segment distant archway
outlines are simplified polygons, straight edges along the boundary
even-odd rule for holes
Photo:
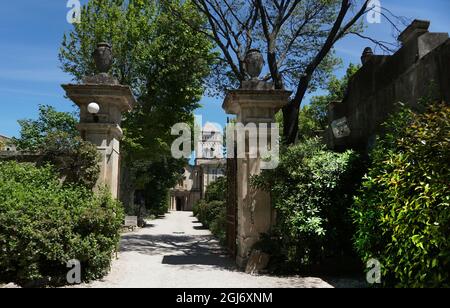
[[[184,203],[183,198],[179,197],[177,197],[176,200],[176,211],[184,211]]]

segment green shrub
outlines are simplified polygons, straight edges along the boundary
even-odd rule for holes
[[[199,220],[205,227],[210,228],[210,227],[214,221],[218,218],[223,208],[226,208],[226,204],[224,202],[220,201],[214,201],[208,202],[204,200],[202,200],[197,203],[196,210],[197,215],[196,216]]]
[[[226,237],[226,202],[222,201],[211,201],[201,200],[193,207],[194,214],[203,225],[205,228],[209,228],[214,235],[222,242],[224,242]]]
[[[227,181],[226,177],[221,177],[209,185],[206,191],[205,195],[205,199],[208,201],[224,201],[225,203],[227,196],[226,197],[227,188]]]
[[[48,164],[53,165],[66,184],[73,185],[82,185],[91,190],[96,185],[100,172],[100,158],[96,146],[89,142],[82,140],[76,127],[78,122],[77,118],[73,114],[65,112],[58,112],[54,107],[41,105],[39,108],[39,118],[36,120],[18,120],[21,127],[21,137],[18,139],[14,138],[13,142],[20,151],[40,154],[41,157],[38,164],[42,166]]]
[[[224,203],[220,203],[218,204],[219,208],[218,213],[215,219],[211,222],[210,227],[211,232],[218,238],[221,243],[225,243],[226,238],[227,218],[227,213],[226,204]]]
[[[64,179],[65,184],[79,186],[83,186],[89,189],[93,189],[97,182],[100,172],[100,158],[96,146],[89,142],[83,140],[79,137],[72,137],[68,134],[64,132],[56,132],[46,136],[45,141],[45,145],[39,153],[42,155],[39,165],[52,164],[59,173],[59,177]]]
[[[193,208],[193,213],[205,227],[210,229],[213,234],[224,244],[226,237],[226,220],[227,212],[226,207],[227,181],[226,177],[221,177],[216,181],[209,185],[205,194],[205,199],[196,203]]]
[[[353,217],[357,227],[355,246],[364,261],[374,258],[379,260],[382,266],[383,281],[387,286],[410,287],[450,287],[450,169],[450,107],[445,104],[432,104],[422,113],[415,112],[405,107],[397,114],[389,119],[386,125],[387,135],[379,140],[371,155],[372,165],[359,194],[356,198],[353,210]]]
[[[193,214],[195,217],[199,217],[198,216],[200,209],[201,204],[205,201],[202,200],[200,200],[194,204],[193,207]]]
[[[81,262],[83,280],[85,281],[102,277],[108,272],[113,252],[117,247],[119,239],[119,230],[123,222],[123,215],[121,205],[112,199],[106,190],[96,195],[84,187],[61,185],[60,181],[51,166],[38,168],[30,164],[21,164],[14,162],[0,162],[0,281],[12,281],[25,285],[38,281],[50,284],[65,283],[67,271],[66,265],[69,260],[76,259]]]
[[[352,253],[351,237],[353,233],[351,225],[349,209],[352,203],[352,198],[362,178],[362,171],[358,154],[350,151],[341,154],[327,151],[322,144],[319,139],[307,139],[301,143],[283,150],[281,154],[279,167],[274,170],[266,171],[260,176],[252,179],[252,186],[271,192],[274,206],[277,211],[277,223],[272,235],[264,236],[265,240],[260,244],[261,248],[272,255],[273,264],[277,270],[302,271],[314,265],[319,265],[331,259],[342,258]]]

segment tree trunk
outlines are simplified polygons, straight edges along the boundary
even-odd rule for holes
[[[314,70],[311,65],[306,70],[305,74],[301,78],[300,83],[294,98],[290,102],[287,106],[283,108],[284,130],[284,138],[287,145],[291,145],[296,143],[298,139],[299,127],[299,117],[301,105],[305,96],[311,80]]]
[[[299,127],[299,117],[300,105],[293,99],[288,105],[283,108],[284,131],[283,131],[285,142],[289,145],[296,143],[298,137]]]

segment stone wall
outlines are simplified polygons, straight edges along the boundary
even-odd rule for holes
[[[16,146],[13,144],[11,139],[2,135],[0,135],[0,154],[4,152],[16,152]]]
[[[22,163],[38,163],[42,160],[43,156],[39,154],[28,153],[18,152],[0,152],[0,161],[16,161]]]
[[[326,134],[327,143],[330,148],[336,150],[343,150],[351,148],[361,150],[366,150],[372,147],[377,134],[382,133],[382,124],[391,113],[395,111],[396,103],[401,102],[415,107],[421,99],[431,95],[433,99],[443,100],[450,103],[450,40],[447,33],[428,33],[429,22],[416,20],[400,35],[399,40],[403,45],[394,55],[388,56],[373,55],[369,47],[364,52],[362,58],[363,66],[350,81],[347,93],[343,101],[330,104],[329,109],[330,127]]]

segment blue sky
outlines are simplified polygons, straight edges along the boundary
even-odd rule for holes
[[[65,99],[60,84],[69,82],[71,78],[59,69],[58,51],[64,32],[70,31],[71,25],[67,23],[66,18],[67,11],[66,0],[15,0],[2,3],[0,10],[0,134],[8,136],[17,136],[19,132],[18,119],[35,118],[39,104],[51,105],[62,111],[73,111],[74,107],[70,101]],[[450,32],[450,0],[381,0],[382,5],[396,14],[411,18],[427,19],[432,21],[431,31],[438,32]],[[343,67],[335,72],[338,76],[342,75],[345,67],[350,63],[358,63],[363,48],[372,44],[357,37],[348,37],[340,42],[336,47],[337,55],[343,59]],[[196,114],[202,115],[204,121],[216,122],[222,124],[226,123],[226,116],[221,107],[223,101],[204,97],[202,101],[204,107],[197,110]],[[384,19],[381,24],[371,24],[365,34],[380,39],[392,41],[392,30]]]

